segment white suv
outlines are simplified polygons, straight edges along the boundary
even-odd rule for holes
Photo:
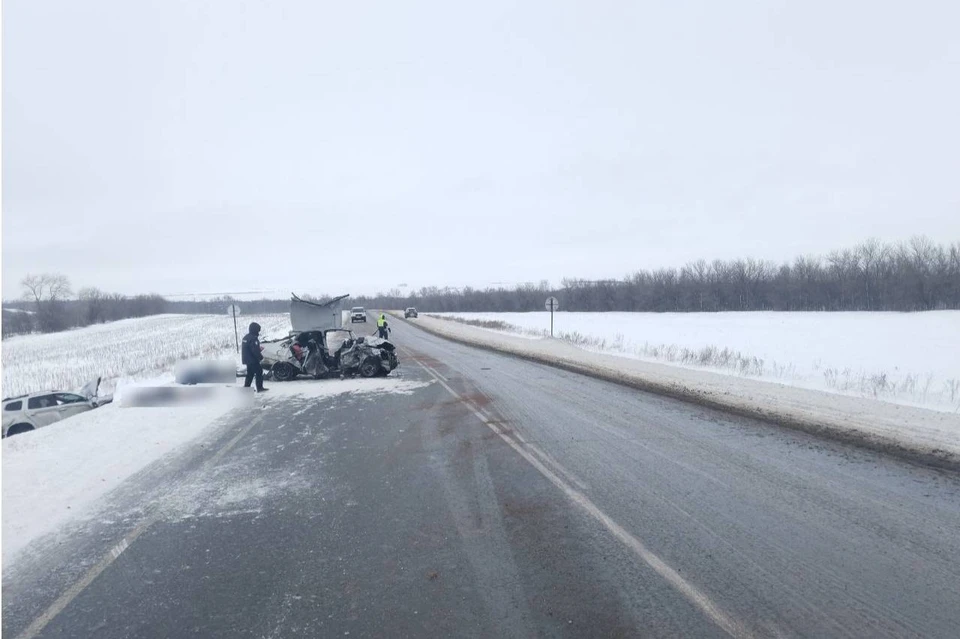
[[[351,323],[361,322],[366,324],[367,318],[366,313],[364,307],[355,307],[351,309],[350,317]]]
[[[2,436],[5,437],[30,431],[96,408],[111,401],[113,396],[101,397],[96,396],[100,380],[96,380],[96,385],[92,383],[87,385],[78,393],[55,391],[45,391],[4,399],[2,409]]]

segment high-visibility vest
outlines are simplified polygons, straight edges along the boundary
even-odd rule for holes
[[[377,321],[377,325],[378,327],[382,327],[386,324],[386,320],[384,316],[380,316]]]

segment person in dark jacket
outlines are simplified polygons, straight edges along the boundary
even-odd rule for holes
[[[249,331],[242,341],[242,362],[246,367],[246,374],[244,386],[249,388],[255,377],[256,381],[256,388],[257,392],[262,392],[266,390],[263,386],[263,369],[261,363],[263,357],[259,340],[259,335],[262,328],[258,323],[254,322],[249,325]]]

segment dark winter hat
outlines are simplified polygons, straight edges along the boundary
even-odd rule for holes
[[[261,326],[257,323],[256,322],[252,322],[249,326],[249,332],[254,334],[258,334],[261,330]]]

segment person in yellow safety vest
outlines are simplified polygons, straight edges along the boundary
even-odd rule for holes
[[[380,338],[387,339],[388,333],[388,327],[386,317],[382,312],[377,320],[378,333]]]

